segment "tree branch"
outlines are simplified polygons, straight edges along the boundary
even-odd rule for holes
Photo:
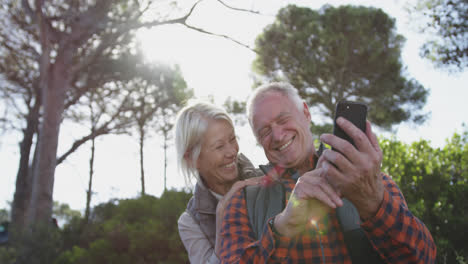
[[[154,21],[142,23],[135,25],[135,29],[138,28],[143,27],[150,28],[156,26],[164,25],[169,24],[185,24],[187,19],[188,19],[193,12],[196,7],[202,0],[198,0],[191,8],[187,14],[179,18],[172,19],[163,21]]]
[[[111,42],[116,40],[119,36],[116,34],[111,34],[113,35],[108,35],[102,38],[100,43],[98,47],[90,54],[84,57],[81,61],[71,68],[71,75],[74,76],[95,61],[103,52],[103,51],[109,47]]]
[[[248,45],[241,42],[226,35],[222,34],[215,33],[204,30],[204,29],[192,26],[185,23],[181,23],[188,28],[205,34],[214,36],[224,38],[231,41],[248,49],[256,53],[258,53],[258,51]]]
[[[97,129],[92,133],[79,139],[74,142],[68,151],[67,151],[59,157],[57,157],[57,161],[56,166],[63,162],[65,159],[83,144],[90,140],[102,135],[110,133],[111,131],[123,128],[130,123],[130,121],[121,123],[114,126],[115,127],[110,127],[110,125],[122,112],[126,104],[130,97],[130,92],[123,100],[119,107],[111,117],[110,119],[103,124]]]
[[[98,136],[105,134],[109,132],[107,127],[103,126],[96,130],[92,133],[80,139],[75,141],[72,146],[69,150],[59,157],[57,159],[56,166],[57,166],[62,163],[65,159],[83,144],[87,142],[87,141],[97,137]]]
[[[33,22],[37,22],[37,18],[36,14],[31,8],[29,4],[28,0],[22,0],[22,6],[25,11],[27,15],[29,15],[31,19]]]
[[[244,47],[256,53],[258,53],[257,51],[248,45],[241,42],[228,36],[223,34],[219,34],[207,31],[201,28],[195,27],[187,24],[187,20],[194,11],[197,5],[204,0],[199,0],[193,5],[187,14],[179,18],[163,21],[154,21],[140,24],[141,27],[146,27],[148,28],[168,24],[182,24],[188,28],[205,34],[214,36],[224,38]],[[248,12],[255,13],[255,11],[250,11],[242,9],[234,8],[227,5],[224,2],[217,0],[222,4],[227,7],[234,10]]]
[[[233,7],[228,5],[223,1],[221,0],[216,0],[220,3],[226,7],[233,10],[238,11],[251,13],[260,15],[261,13],[257,11],[246,9]]]

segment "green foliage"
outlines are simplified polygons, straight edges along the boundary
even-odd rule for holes
[[[9,210],[5,209],[0,209],[0,223],[7,222],[5,221],[10,221],[10,214]]]
[[[433,149],[425,139],[410,145],[391,139],[381,139],[381,145],[384,155],[382,170],[392,176],[399,186],[405,196],[409,208],[418,218],[422,220],[431,232],[438,249],[438,263],[461,263],[468,258],[468,251],[466,247],[468,239],[461,230],[468,230],[468,206],[466,202],[468,198],[468,131],[463,134],[455,134],[443,149]]]
[[[0,263],[9,264],[18,263],[16,262],[17,254],[15,248],[11,247],[0,247]]]
[[[246,115],[246,102],[244,101],[238,101],[230,97],[228,97],[225,101],[223,105],[223,106],[233,119],[236,125],[242,126],[246,123],[248,123],[248,119]]]
[[[94,208],[90,221],[84,229],[76,223],[66,227],[68,234],[80,234],[72,230],[83,230],[79,243],[74,242],[68,243],[69,249],[63,252],[55,263],[59,264],[72,263],[165,263],[186,263],[188,260],[185,249],[179,237],[177,229],[177,219],[184,210],[191,195],[185,192],[167,191],[159,198],[144,196],[140,198],[108,202]],[[68,239],[73,239],[73,235],[69,235]]]
[[[25,231],[20,234],[18,234],[16,230],[9,230],[10,235],[8,245],[0,249],[0,259],[2,264],[38,264],[53,263],[56,258],[60,255],[63,243],[63,241],[60,230],[48,222],[46,225],[42,224],[38,224]]]
[[[410,7],[410,12],[413,19],[417,19],[424,22],[419,24],[420,31],[430,34],[430,38],[424,44],[421,48],[421,56],[431,60],[437,67],[456,66],[450,69],[464,70],[468,65],[468,46],[467,42],[468,34],[468,0],[419,0],[414,6]]]
[[[112,200],[94,207],[88,223],[78,214],[73,214],[63,228],[59,229],[52,226],[37,226],[30,232],[15,236],[18,240],[10,241],[8,245],[0,247],[0,263],[5,264],[94,264],[109,263],[117,264],[138,263],[188,263],[187,254],[178,234],[177,221],[179,216],[185,209],[188,201],[192,194],[173,190],[164,192],[160,198],[145,196],[136,199]]]
[[[65,221],[66,223],[70,222],[73,218],[78,218],[82,215],[79,211],[71,209],[69,205],[67,204],[62,204],[56,201],[54,201],[53,206],[53,216],[59,220]]]
[[[420,112],[426,101],[427,91],[417,81],[406,79],[400,60],[401,48],[404,38],[396,33],[394,20],[380,9],[350,6],[333,7],[325,6],[319,11],[290,5],[279,11],[274,23],[266,27],[263,33],[256,40],[257,57],[253,65],[254,70],[268,80],[283,80],[289,82],[298,89],[299,93],[313,109],[332,120],[337,101],[344,99],[366,102],[372,110],[369,117],[374,123],[384,128],[404,121],[423,122],[426,115]]]

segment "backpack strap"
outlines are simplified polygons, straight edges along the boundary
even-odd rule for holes
[[[257,241],[261,236],[269,218],[275,216],[281,212],[285,206],[285,193],[284,186],[279,182],[275,181],[272,185],[268,186],[255,185],[247,186],[244,189],[246,200],[248,217]]]
[[[352,263],[367,263],[371,264],[376,263],[384,263],[377,252],[373,247],[361,226],[361,222],[359,214],[356,208],[348,199],[344,198],[343,201],[343,206],[337,208],[336,210],[337,216],[343,232],[344,240],[350,255]]]

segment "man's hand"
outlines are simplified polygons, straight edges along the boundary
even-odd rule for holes
[[[282,235],[292,237],[298,234],[304,230],[306,226],[311,224],[311,221],[316,221],[323,217],[331,209],[343,205],[339,195],[323,176],[324,170],[320,169],[316,169],[305,173],[299,178],[284,210],[275,217],[274,225],[276,230]]]
[[[355,205],[359,212],[362,219],[367,219],[375,215],[383,199],[384,190],[380,168],[383,156],[377,138],[372,131],[369,120],[366,124],[366,133],[364,133],[350,122],[343,118],[338,118],[337,123],[354,141],[356,148],[350,143],[331,134],[325,134],[321,136],[321,140],[339,151],[325,150],[318,162],[325,171],[325,177],[334,188]]]

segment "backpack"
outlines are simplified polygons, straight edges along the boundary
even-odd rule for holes
[[[257,240],[260,239],[268,219],[280,213],[285,207],[285,186],[280,182],[276,181],[268,186],[253,185],[244,187],[244,192],[246,199],[247,210],[249,221],[255,234]],[[343,206],[336,209],[338,219],[344,235],[344,240],[353,263],[385,263],[373,247],[366,235],[360,226],[361,221],[356,207],[348,200],[344,197],[343,202]],[[267,171],[266,166],[259,166],[266,175]]]

